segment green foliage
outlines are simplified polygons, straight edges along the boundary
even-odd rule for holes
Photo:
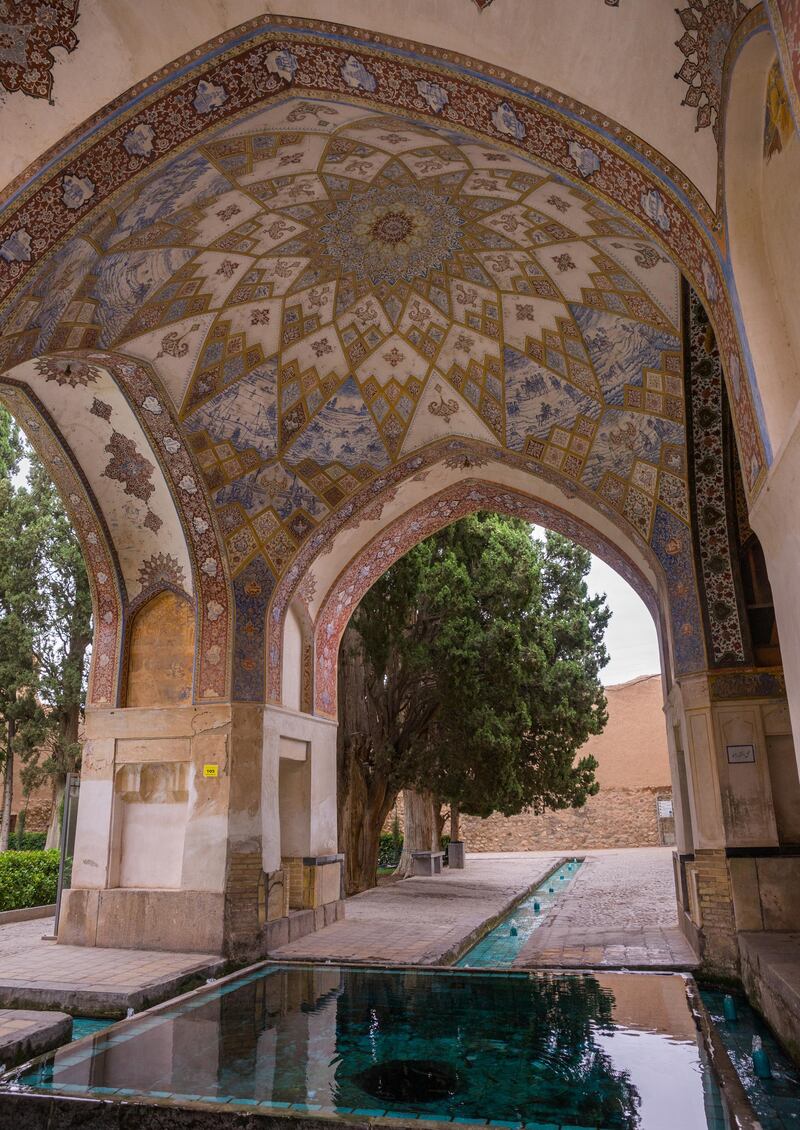
[[[16,828],[9,850],[18,851],[43,851],[45,847],[47,836],[47,832],[24,832],[20,835],[19,830]]]
[[[394,832],[384,833],[380,835],[378,862],[378,868],[392,868],[396,867],[402,852],[403,840],[402,833],[395,837]]]
[[[83,707],[87,649],[91,639],[91,594],[79,543],[53,483],[32,451],[26,447],[12,418],[0,408],[0,543],[4,547],[0,563],[0,768],[19,756],[21,760],[23,785],[26,792],[49,779],[63,780],[64,774],[79,767],[78,725]],[[11,798],[8,783],[4,791],[4,818],[0,830],[0,848],[7,832]],[[20,482],[24,458],[27,462],[27,480]]]
[[[477,816],[582,805],[597,789],[594,758],[575,759],[576,752],[591,734],[600,733],[608,717],[599,673],[608,660],[602,639],[610,614],[603,597],[590,597],[585,581],[591,562],[590,554],[559,535],[548,533],[543,543],[533,539],[527,523],[493,514],[477,514],[449,526],[412,549],[377,582],[356,610],[345,646],[362,648],[374,718],[381,720],[382,732],[366,754],[369,772],[385,774],[392,788],[423,788]]]
[[[52,904],[56,899],[59,862],[59,852],[55,850],[45,851],[17,851],[0,853],[0,911],[19,909]]]

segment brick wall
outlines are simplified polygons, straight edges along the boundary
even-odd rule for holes
[[[461,833],[469,851],[503,851],[605,848],[656,845],[661,842],[656,811],[656,799],[671,796],[669,788],[642,788],[638,789],[604,789],[595,797],[591,797],[583,808],[544,813],[538,816],[528,812],[506,818],[496,814],[486,820],[465,816],[461,817]]]
[[[469,851],[506,851],[648,846],[664,842],[663,833],[672,833],[673,823],[659,827],[656,800],[672,798],[661,677],[645,676],[606,689],[609,719],[603,734],[590,738],[577,756],[593,755],[599,763],[596,775],[601,790],[581,809],[570,809],[537,815],[527,812],[507,818],[496,814],[486,820],[461,815],[461,833]],[[402,794],[398,800],[398,815],[402,828]],[[387,831],[392,827],[393,812],[386,823]],[[444,832],[450,833],[446,822]]]
[[[19,758],[15,758],[14,769],[14,778],[12,800],[12,830],[16,823],[16,819],[21,811],[26,810],[25,827],[27,831],[48,831],[52,809],[52,787],[47,783],[33,791],[27,799],[23,794],[21,776],[21,764]]]

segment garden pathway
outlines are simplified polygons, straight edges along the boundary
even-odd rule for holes
[[[52,934],[53,919],[37,919],[0,925],[0,1008],[60,1008],[77,1015],[120,1016],[131,1006],[137,1010],[175,995],[189,978],[208,976],[222,967],[222,959],[216,955],[70,946],[42,940],[42,935]]]
[[[347,900],[345,919],[272,952],[271,958],[407,964],[448,964],[464,951],[470,939],[478,937],[559,860],[572,854],[566,852],[540,853],[485,853],[468,855],[466,869],[431,878],[413,878],[381,887]],[[632,968],[691,969],[698,960],[677,926],[671,847],[587,851],[578,853],[587,860],[541,927],[533,933],[516,960],[515,967]]]
[[[271,952],[272,959],[301,959],[403,964],[446,964],[461,953],[468,939],[482,934],[486,923],[500,916],[534,884],[544,877],[566,853],[564,852],[477,854],[468,856],[466,870],[445,870],[441,876],[412,878],[370,890],[346,900],[346,918]]]
[[[654,847],[585,852],[585,861],[564,896],[558,902],[542,927],[533,933],[514,963],[516,967],[663,968],[690,969],[697,965],[697,958],[677,924],[676,905],[671,848]]]

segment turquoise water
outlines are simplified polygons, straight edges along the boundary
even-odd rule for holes
[[[735,1021],[725,1020],[723,1005],[724,993],[702,989],[701,996],[760,1120],[764,1130],[798,1130],[800,1126],[800,1073],[775,1039],[770,1030],[742,996],[734,995],[738,1015]],[[773,1077],[764,1081],[756,1077],[752,1063],[752,1040],[755,1035],[760,1036],[770,1061]]]
[[[73,1017],[72,1035],[71,1040],[73,1042],[86,1036],[98,1034],[115,1023],[115,1020],[93,1018]]]
[[[678,975],[493,973],[443,969],[418,971],[295,965],[264,967],[115,1025],[80,1044],[70,1044],[11,1076],[2,1086],[70,1095],[150,1096],[185,1106],[200,1100],[271,1111],[342,1113],[361,1119],[372,1116],[413,1117],[535,1130],[579,1127],[606,1130],[724,1130],[720,1098],[687,1003],[684,980]]]
[[[511,966],[533,931],[541,926],[548,917],[549,912],[563,893],[568,889],[578,872],[583,861],[577,858],[561,867],[555,868],[537,888],[517,905],[501,922],[454,964],[462,968],[503,968]]]

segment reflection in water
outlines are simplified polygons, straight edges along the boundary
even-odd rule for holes
[[[633,993],[628,984],[635,975],[470,974],[457,971],[416,972],[298,966],[268,967],[97,1036],[88,1050],[66,1046],[21,1076],[21,1084],[71,1093],[103,1088],[174,1097],[181,1103],[200,1098],[284,1105],[306,1104],[306,1109],[417,1113],[428,1118],[491,1119],[603,1127],[607,1130],[656,1130],[664,1099],[664,1081],[672,1079],[690,1092],[681,1107],[680,1130],[705,1130],[710,1125],[703,1111],[704,1086],[716,1089],[696,1042],[682,978],[639,975]],[[618,984],[624,1004],[617,1016],[614,988]]]
[[[452,1065],[433,1060],[406,1059],[402,1060],[382,1060],[354,1076],[354,1082],[370,1095],[389,1101],[412,1102],[417,1101],[428,1102],[450,1098],[463,1089],[464,1083],[458,1072]]]

